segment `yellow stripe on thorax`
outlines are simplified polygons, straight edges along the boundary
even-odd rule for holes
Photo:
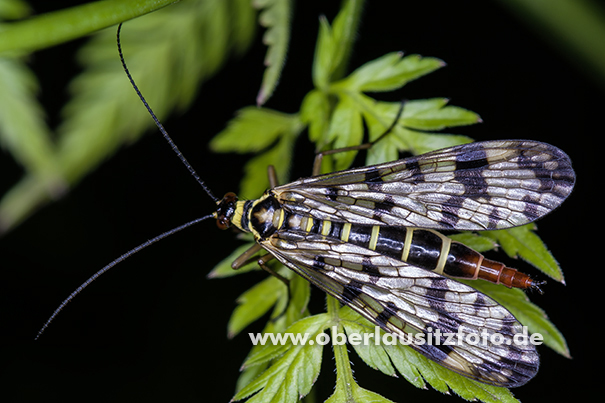
[[[237,201],[236,204],[235,210],[231,219],[231,224],[242,230],[247,230],[242,227],[242,216],[245,202],[243,201]]]

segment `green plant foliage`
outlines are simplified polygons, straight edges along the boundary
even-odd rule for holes
[[[229,277],[233,276],[237,274],[241,274],[256,269],[260,269],[256,262],[251,262],[235,271],[231,265],[235,259],[241,255],[255,243],[252,241],[242,245],[235,249],[230,255],[223,259],[220,263],[215,266],[207,276],[209,278],[222,278]]]
[[[547,42],[569,58],[581,61],[576,64],[584,70],[589,69],[593,71],[595,80],[601,85],[605,84],[605,42],[601,40],[605,35],[605,14],[602,2],[595,1],[561,0],[550,2],[548,7],[544,7],[545,3],[541,0],[500,0],[502,6],[509,9],[543,37],[548,38]]]
[[[29,5],[25,1],[21,0],[2,0],[0,3],[0,18],[3,20],[10,20],[19,19],[29,15],[31,11]]]
[[[353,376],[353,372],[350,364],[348,352],[346,345],[334,345],[333,349],[337,371],[337,377],[335,391],[326,401],[329,402],[369,402],[386,403],[391,401],[378,394],[360,387],[355,380]],[[342,326],[338,326],[332,333],[332,337],[336,338],[338,333],[342,334]],[[333,301],[329,301],[330,307],[338,304],[330,296],[329,298]]]
[[[486,236],[476,233],[466,232],[461,233],[449,235],[449,237],[455,241],[462,243],[468,246],[478,252],[484,252],[495,249],[497,247],[497,243],[490,238]]]
[[[0,132],[0,141],[24,168],[24,178],[0,200],[0,232],[12,228],[46,202],[68,190],[116,150],[137,140],[153,123],[126,80],[116,52],[114,28],[97,33],[78,53],[84,72],[70,84],[72,99],[63,109],[64,121],[53,135],[45,125],[35,95],[39,86],[22,59],[27,52],[78,37],[166,6],[174,1],[142,0],[106,0],[85,5],[20,22],[0,25]],[[366,152],[368,165],[397,159],[401,151],[416,154],[472,141],[468,137],[444,132],[454,127],[481,122],[478,114],[450,104],[446,98],[406,100],[401,117],[397,118],[402,103],[381,101],[374,94],[404,89],[405,85],[445,66],[438,58],[392,52],[346,72],[363,6],[363,0],[345,0],[333,23],[321,16],[311,75],[314,86],[303,99],[298,113],[288,114],[267,108],[243,107],[229,125],[209,143],[214,152],[255,153],[247,164],[240,188],[242,198],[256,198],[269,186],[265,169],[273,164],[282,183],[287,182],[296,141],[305,130],[318,151],[356,145],[376,139],[396,121],[391,133]],[[218,70],[229,55],[247,49],[255,27],[256,6],[268,47],[265,72],[256,103],[262,104],[273,94],[283,67],[290,38],[290,0],[256,0],[253,7],[249,0],[189,0],[125,24],[122,39],[125,56],[139,86],[160,120],[175,110],[184,110],[192,101],[200,84]],[[340,334],[373,334],[374,326],[347,307],[341,307],[333,297],[327,297],[326,312],[313,315],[307,309],[310,293],[310,283],[277,264],[273,269],[289,279],[289,289],[279,280],[270,276],[242,294],[228,324],[228,337],[239,335],[253,322],[269,316],[262,332],[267,333],[317,336],[328,331],[334,339]],[[250,402],[293,402],[308,394],[319,375],[324,347],[316,342],[254,345],[242,367],[233,401],[248,398]],[[509,390],[471,381],[429,360],[405,345],[366,344],[352,346],[358,357],[369,366],[391,377],[398,374],[420,389],[428,385],[443,393],[453,392],[464,399],[491,402],[516,402]],[[452,238],[483,252],[500,246],[508,255],[521,257],[561,282],[563,277],[558,265],[530,225],[505,231],[453,234]],[[565,356],[570,354],[563,337],[540,309],[531,303],[523,292],[479,281],[470,284],[500,302],[533,332],[544,334],[544,343]],[[346,345],[332,345],[337,381],[329,402],[385,402],[389,400],[356,384]],[[218,279],[259,269],[253,262],[234,272],[230,263],[253,244],[251,236],[207,276]],[[25,1],[0,0],[0,19],[21,19],[29,13]],[[353,151],[323,158],[323,172],[349,168],[357,153]]]
[[[563,282],[560,268],[542,241],[534,231],[536,225],[530,224],[510,229],[495,231],[485,231],[480,234],[466,233],[450,235],[451,238],[468,246],[480,252],[484,252],[500,246],[511,257],[520,257],[532,264],[544,273],[559,281]],[[544,311],[532,303],[524,292],[518,289],[510,289],[484,281],[462,281],[470,286],[490,296],[503,305],[507,307],[522,324],[528,327],[531,333],[540,333],[544,338],[542,342],[563,356],[570,358],[570,353],[565,339],[555,326],[548,318]],[[559,274],[559,278],[554,277]]]
[[[4,27],[0,42],[0,53],[11,51],[30,51],[37,50],[78,38],[104,28],[160,9],[179,0],[107,0],[89,3],[52,13],[42,15]],[[28,9],[25,2],[7,1],[3,7],[18,18],[22,17],[19,13],[24,9]]]
[[[353,29],[348,24],[359,19],[352,14],[360,12],[359,2],[346,1],[332,24],[321,17],[312,75],[315,86],[304,98],[299,113],[287,114],[265,108],[244,108],[211,143],[212,149],[219,152],[256,153],[247,166],[240,193],[245,198],[256,198],[267,188],[266,166],[272,164],[287,173],[278,179],[283,182],[288,181],[287,172],[292,159],[294,142],[305,129],[319,150],[346,147],[363,143],[366,128],[370,140],[378,138],[396,119],[402,103],[379,101],[368,94],[401,89],[406,84],[444,66],[444,62],[436,58],[390,53],[354,69],[347,75],[341,66],[345,65],[352,45]],[[244,364],[234,400],[249,398],[254,402],[295,401],[308,393],[318,376],[322,347],[317,345],[277,344],[255,345]],[[444,147],[471,142],[469,137],[442,132],[452,127],[477,123],[482,120],[476,113],[449,104],[445,97],[420,100],[408,100],[392,132],[369,150],[366,162],[370,164],[397,159],[401,151],[419,154]],[[478,399],[487,402],[517,402],[508,389],[482,384],[456,374],[403,345],[363,344],[352,346],[358,356],[369,366],[390,376],[400,374],[416,387],[425,388],[426,384],[443,393],[453,392],[466,400]],[[270,320],[265,327],[265,332],[315,336],[323,332],[367,335],[374,332],[374,326],[347,307],[340,308],[336,300],[328,296],[327,313],[308,316],[295,313],[279,324]],[[241,296],[230,322],[229,335],[239,333],[248,325],[273,309],[271,316],[279,321],[293,312],[282,283],[274,279],[267,279]],[[520,256],[542,269],[552,263],[544,253],[545,247],[529,227],[516,230],[454,234],[453,238],[483,252],[495,249],[499,244],[511,256]],[[569,355],[564,339],[539,308],[530,303],[523,292],[476,280],[472,285],[497,299],[534,332],[544,332],[547,345],[564,355]],[[389,401],[380,395],[359,386],[353,377],[347,346],[332,345],[337,373],[335,392],[327,401]],[[348,168],[355,157],[355,151],[324,157],[323,171]],[[234,254],[213,269],[212,276],[226,276]],[[297,312],[306,311],[307,292],[304,298],[298,298]],[[245,244],[238,251],[246,250],[252,244]]]
[[[271,362],[268,368],[259,376],[239,391],[232,400],[240,400],[256,393],[247,402],[257,402],[276,401],[285,402],[296,401],[301,397],[307,395],[318,376],[321,364],[323,345],[306,343],[296,345],[266,344],[262,350],[248,359],[244,366],[256,365]],[[287,329],[285,333],[298,334],[310,334],[313,338],[323,331],[326,321],[326,315],[314,315],[301,320],[295,323]]]
[[[490,237],[500,244],[504,251],[511,257],[520,257],[530,263],[555,280],[564,283],[563,274],[558,264],[546,246],[533,230],[536,224],[529,224],[524,226],[509,229],[502,231],[490,231],[485,233],[486,236]]]
[[[7,82],[0,93],[11,98],[10,117],[2,116],[0,127],[3,142],[24,166],[26,172],[22,180],[7,193],[0,202],[0,231],[8,231],[42,205],[74,185],[120,147],[133,142],[146,130],[153,126],[153,122],[128,84],[117,56],[114,27],[97,33],[80,51],[78,57],[85,70],[72,81],[70,88],[72,98],[63,110],[64,120],[52,139],[50,130],[44,126],[34,96],[36,84],[24,64],[13,58],[5,58],[0,64],[0,85]],[[182,2],[128,23],[122,31],[122,41],[129,66],[143,92],[159,118],[163,120],[171,111],[184,109],[193,100],[200,83],[216,72],[230,54],[244,51],[253,37],[255,12],[246,0],[198,0]],[[120,1],[97,2],[15,23],[0,32],[0,44],[17,52],[43,47],[161,8],[171,2],[167,1]],[[64,36],[70,26],[74,31]]]
[[[435,389],[444,393],[452,391],[461,397],[468,400],[478,399],[485,402],[516,402],[509,390],[505,388],[487,385],[470,380],[447,369],[434,362],[427,359],[407,346],[396,343],[390,344],[381,343],[377,346],[373,343],[363,343],[353,346],[357,354],[371,367],[379,370],[387,375],[396,375],[393,365],[403,377],[418,388],[425,388],[425,381]],[[348,334],[372,334],[376,331],[374,326],[348,307],[342,307],[338,312],[340,322]],[[381,339],[385,333],[380,330]]]
[[[51,141],[51,133],[44,121],[44,114],[36,99],[39,88],[36,78],[26,65],[23,57],[0,57],[0,124],[0,139],[2,147],[10,151],[15,159],[28,171],[44,183],[49,194],[57,196],[63,192],[65,186],[61,177],[54,153],[54,145]],[[30,13],[26,3],[19,1],[2,1],[0,5],[0,19],[16,19],[25,17]],[[4,29],[8,23],[1,23],[0,29]]]
[[[264,151],[257,156],[253,158],[246,164],[244,177],[240,191],[240,195],[253,197],[262,193],[269,185],[266,166],[273,165],[281,182],[286,180],[289,172],[291,159],[280,157],[286,155],[292,155],[294,142],[304,127],[296,115],[290,115],[265,108],[247,107],[239,111],[236,116],[221,133],[216,136],[210,143],[210,148],[216,152],[229,152],[246,153]]]
[[[228,334],[231,339],[251,323],[255,321],[263,315],[277,303],[278,299],[285,296],[287,298],[288,294],[285,285],[279,281],[276,277],[271,276],[258,283],[240,296],[237,301],[238,305],[234,311],[228,325]]]
[[[292,4],[290,0],[255,0],[253,3],[255,7],[263,10],[259,17],[260,24],[267,28],[262,40],[268,47],[265,63],[267,67],[264,74],[261,88],[257,96],[257,106],[263,105],[267,101],[274,91],[285,63],[290,35],[290,20]]]

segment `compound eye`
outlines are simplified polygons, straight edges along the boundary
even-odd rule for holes
[[[219,216],[217,219],[217,225],[219,229],[224,230],[228,229],[229,228],[231,223],[229,219],[228,219],[224,216]]]
[[[219,203],[216,214],[217,220],[217,225],[219,229],[226,229],[230,227],[231,223],[231,219],[234,213],[237,200],[237,197],[233,192],[228,192]]]

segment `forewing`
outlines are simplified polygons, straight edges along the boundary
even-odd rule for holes
[[[559,149],[549,144],[524,140],[478,142],[457,146],[393,162],[312,177],[274,188],[274,192],[286,208],[298,213],[311,215],[315,218],[375,225],[409,226],[435,229],[480,230],[510,228],[531,222],[553,210],[571,193],[576,178],[569,157]]]
[[[294,271],[383,329],[400,337],[425,356],[458,373],[485,383],[508,387],[520,386],[533,377],[538,370],[539,358],[534,346],[529,343],[518,343],[514,336],[523,332],[522,326],[509,311],[490,298],[468,286],[440,275],[379,254],[373,251],[332,238],[296,231],[280,231],[265,240],[260,241],[261,246]],[[437,328],[441,334],[457,334],[455,345],[443,345],[446,338],[441,338],[440,343],[422,343],[417,335],[422,335],[426,342],[429,333],[435,339]],[[502,343],[493,344],[489,339],[473,344],[467,336],[475,336],[500,334]]]

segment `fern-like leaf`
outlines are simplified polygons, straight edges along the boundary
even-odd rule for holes
[[[232,29],[232,16],[237,13],[239,22],[254,17],[250,7],[231,7],[232,3],[241,5],[241,0],[200,0],[183,2],[124,25],[122,41],[127,62],[141,90],[161,120],[172,111],[185,108],[193,100],[200,83],[216,72],[232,49],[240,51],[242,44],[249,43],[250,30],[244,28]],[[136,141],[144,131],[153,126],[153,122],[130,87],[117,57],[114,28],[98,33],[80,52],[79,59],[85,67],[84,72],[71,83],[70,89],[73,97],[63,110],[65,119],[58,129],[58,138],[53,157],[58,167],[59,175],[67,186],[72,186],[122,146]],[[107,25],[147,12],[169,2],[120,1],[92,2],[89,8],[82,6],[19,23],[11,29],[0,32],[0,43],[8,42],[22,49],[50,45],[52,41],[69,39],[69,35],[59,35],[49,42],[39,41],[32,45],[27,38],[15,39],[14,33],[24,31],[30,35],[47,30],[52,38],[52,32],[68,29],[71,19],[78,17],[78,27],[87,25],[90,30],[99,28],[96,21],[100,20]],[[48,187],[34,173],[28,173],[0,203],[0,216],[4,230],[8,230],[49,200]],[[71,35],[83,34],[76,29]],[[235,35],[247,36],[238,39]],[[106,14],[116,13],[109,18]]]
[[[267,29],[263,37],[263,41],[268,47],[267,53],[264,61],[266,68],[263,78],[260,90],[257,96],[256,102],[259,107],[268,101],[276,87],[283,68],[285,64],[290,37],[292,4],[291,0],[254,0],[253,5],[257,8],[262,10],[259,16],[259,23]]]

